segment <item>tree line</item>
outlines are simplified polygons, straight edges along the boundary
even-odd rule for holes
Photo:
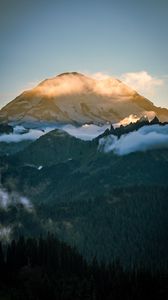
[[[32,238],[26,238],[22,236],[16,240],[13,240],[7,244],[0,242],[0,299],[7,300],[19,300],[23,299],[28,300],[54,299],[63,300],[116,300],[123,299],[127,300],[158,299],[156,300],[168,299],[168,274],[167,269],[155,271],[134,266],[130,269],[124,269],[118,260],[108,264],[98,263],[95,256],[89,264],[76,249],[59,240],[56,236],[49,233],[46,237]]]

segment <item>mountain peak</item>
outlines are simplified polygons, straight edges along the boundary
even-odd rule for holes
[[[53,84],[53,85],[57,84],[60,79],[61,81],[61,83],[66,82],[68,80],[74,79],[78,80],[83,79],[83,80],[87,78],[84,74],[77,72],[73,71],[71,72],[67,72],[61,73],[53,77],[49,78],[47,78],[38,84],[37,87],[40,87],[47,84]]]
[[[20,124],[36,122],[67,123],[83,124],[91,122],[95,124],[116,123],[132,114],[139,117],[148,113],[151,112],[158,116],[163,121],[167,121],[168,117],[168,110],[156,107],[152,102],[140,95],[134,90],[120,81],[114,78],[111,78],[99,80],[74,71],[60,74],[55,77],[47,79],[43,81],[33,89],[23,93],[0,110],[0,121],[9,123]]]
[[[160,123],[160,122],[157,116],[156,115],[150,123],[152,124],[156,124]]]
[[[73,71],[74,72],[65,72],[58,75],[56,77],[70,76],[72,75],[73,76],[80,76],[84,77],[85,76],[81,73]]]

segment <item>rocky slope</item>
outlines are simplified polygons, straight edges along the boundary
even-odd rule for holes
[[[70,73],[64,73],[50,79],[45,80],[33,89],[24,92],[0,110],[0,122],[21,123],[31,124],[38,122],[47,122],[51,123],[55,122],[84,124],[90,122],[103,124],[107,122],[117,122],[133,113],[134,115],[141,116],[152,111],[158,116],[161,121],[166,121],[168,118],[168,110],[163,108],[156,107],[152,102],[141,96],[135,91],[118,80],[113,78],[102,80],[97,80],[75,72]]]

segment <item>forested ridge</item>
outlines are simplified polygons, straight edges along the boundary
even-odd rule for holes
[[[20,203],[11,203],[7,209],[0,209],[0,215],[1,223],[4,228],[11,228],[10,234],[10,238],[15,238],[21,235],[28,236],[37,237],[41,234],[46,235],[48,231],[54,234],[56,233],[59,239],[63,240],[72,246],[75,245],[83,256],[90,261],[95,253],[99,262],[103,260],[108,262],[119,257],[123,265],[142,264],[146,266],[151,264],[157,268],[163,266],[167,260],[168,238],[168,186],[153,187],[135,186],[137,187],[117,188],[112,190],[110,195],[100,195],[96,197],[91,196],[83,199],[72,200],[69,194],[69,199],[59,202],[55,201],[43,203],[39,197],[39,203],[34,203],[33,210],[28,210]]]
[[[36,300],[40,299],[75,300],[111,300],[119,299],[134,300],[153,299],[159,300],[168,300],[168,217],[168,149],[157,149],[144,152],[137,152],[124,156],[117,156],[114,152],[106,153],[98,151],[98,140],[84,142],[69,135],[59,130],[53,130],[35,141],[28,144],[7,145],[1,144],[1,151],[7,155],[0,157],[1,184],[0,189],[1,196],[0,215],[0,238],[2,242],[0,246],[0,300]],[[129,126],[124,129],[121,126],[120,130],[130,130]],[[120,136],[119,128],[115,133]],[[115,129],[111,128],[105,135]]]
[[[166,265],[164,269],[158,271],[151,269],[138,268],[133,266],[130,270],[123,269],[119,261],[115,261],[110,264],[98,263],[95,256],[89,264],[84,259],[77,251],[77,250],[58,240],[55,236],[49,233],[45,238],[41,236],[37,239],[33,238],[24,238],[22,235],[18,240],[13,240],[8,244],[4,244],[0,243],[0,299],[7,300],[18,300],[22,299],[29,300],[53,299],[66,300],[77,300],[81,299],[94,300],[137,299],[158,299],[156,300],[168,299],[168,269]]]

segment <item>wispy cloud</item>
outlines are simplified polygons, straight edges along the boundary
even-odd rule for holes
[[[12,232],[12,228],[9,226],[4,226],[0,224],[0,240],[10,241],[8,240],[10,240],[11,232]]]
[[[118,76],[117,76],[113,74],[111,75],[107,72],[99,72],[93,73],[85,72],[85,75],[89,76],[96,80],[101,81],[106,80],[106,84],[105,86],[104,83],[100,82],[98,84],[98,89],[101,90],[105,90],[106,88],[108,95],[110,91],[109,92],[108,86],[111,90],[111,88],[109,84],[107,86],[107,83],[110,83],[110,80],[116,78],[120,80],[124,83],[129,87],[133,89],[147,98],[154,98],[161,97],[163,88],[165,88],[165,87],[167,83],[168,75],[163,75],[159,77],[151,74],[147,71],[146,70],[142,70],[138,72],[130,72],[124,73]],[[102,84],[103,84],[103,89],[101,88]],[[118,88],[120,87],[118,84]],[[118,91],[119,93],[119,88]]]
[[[131,72],[125,73],[120,76],[120,78],[123,82],[137,91],[141,94],[146,95],[144,96],[149,97],[154,96],[155,93],[157,88],[163,86],[164,84],[164,80],[163,78],[161,79],[157,77],[153,76],[146,71],[142,71],[138,72]]]
[[[36,92],[46,97],[57,97],[67,95],[75,95],[83,93],[87,94],[92,93],[97,93],[98,95],[107,96],[114,99],[120,100],[124,100],[128,97],[133,95],[134,91],[130,88],[122,83],[114,77],[108,75],[100,72],[93,74],[85,74],[86,76],[75,75],[71,73],[67,75],[67,74],[60,76],[55,77],[45,81],[41,84],[35,88],[34,92]]]
[[[33,206],[29,199],[27,197],[21,196],[18,193],[14,192],[9,193],[8,191],[3,188],[0,188],[0,208],[5,210],[8,209],[9,206],[14,206],[18,204],[21,204],[26,210],[31,212],[33,210]]]

